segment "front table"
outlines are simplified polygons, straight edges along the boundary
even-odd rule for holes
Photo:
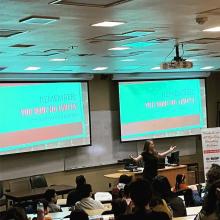
[[[168,179],[172,187],[173,185],[174,187],[176,180],[176,175],[179,174],[187,174],[187,165],[180,165],[178,166],[170,166],[162,169],[158,169],[158,175],[166,176]],[[118,170],[118,172],[110,174],[103,175],[108,178],[118,179],[122,174],[130,175],[128,176],[138,175],[141,173],[139,172],[131,172],[127,170]]]

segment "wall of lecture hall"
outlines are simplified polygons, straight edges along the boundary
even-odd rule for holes
[[[122,167],[121,165],[111,165],[107,166],[88,168],[63,172],[58,172],[50,174],[45,175],[49,185],[56,184],[66,184],[75,185],[75,176],[81,174],[85,175],[89,183],[91,183],[94,191],[100,191],[109,190],[109,182],[112,186],[115,181],[107,179],[103,175],[107,173],[111,173],[118,169]],[[104,77],[96,76],[93,80],[89,82],[90,102],[90,111],[114,110],[118,110],[118,90],[117,83],[108,78]],[[220,74],[212,74],[206,81],[207,106],[208,122],[208,127],[215,127],[217,118],[217,102],[220,101],[220,94],[219,90],[220,80]],[[181,157],[181,163],[192,163],[198,160],[199,164],[201,173],[203,173],[202,151],[201,142],[200,138],[197,138],[196,154],[189,156],[185,156]],[[8,181],[3,182],[7,188],[8,186]]]

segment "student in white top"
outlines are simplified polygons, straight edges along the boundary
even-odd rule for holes
[[[84,184],[81,188],[81,197],[82,199],[80,201],[76,202],[75,207],[75,209],[83,209],[81,210],[87,209],[91,210],[100,209],[105,209],[102,203],[93,199],[92,197],[91,199],[92,193],[92,188],[90,184]]]

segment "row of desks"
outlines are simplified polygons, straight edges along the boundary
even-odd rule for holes
[[[73,190],[73,186],[63,185],[55,185],[48,187],[44,187],[40,188],[32,189],[25,191],[10,192],[6,192],[4,193],[7,200],[11,200],[14,202],[12,203],[19,202],[29,200],[41,199],[43,197],[46,190],[52,188],[50,189],[55,189],[57,195],[62,195],[67,194],[71,191]]]

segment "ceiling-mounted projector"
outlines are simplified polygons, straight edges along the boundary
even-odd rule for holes
[[[176,51],[176,55],[172,61],[171,62],[167,62],[161,63],[160,68],[165,70],[172,69],[183,69],[187,68],[188,69],[193,67],[193,63],[189,61],[186,61],[186,59],[183,59],[183,58],[179,56],[179,44],[176,44],[175,47]]]

